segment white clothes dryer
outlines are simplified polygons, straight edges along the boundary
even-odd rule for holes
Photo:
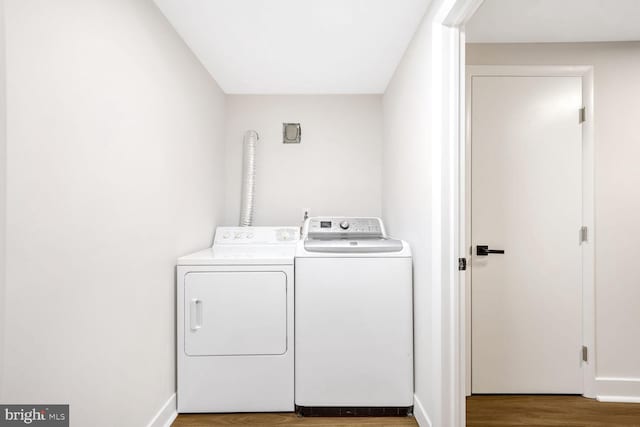
[[[177,272],[177,412],[262,412],[294,410],[294,350],[293,346],[294,258],[296,244],[299,239],[299,227],[218,227],[212,248],[179,258]]]

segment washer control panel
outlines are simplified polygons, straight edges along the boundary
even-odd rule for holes
[[[386,237],[383,224],[380,218],[366,217],[314,217],[307,220],[304,233],[307,238],[318,239],[352,238],[356,237],[365,238],[382,238]]]

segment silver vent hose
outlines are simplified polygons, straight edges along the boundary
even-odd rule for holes
[[[254,207],[255,189],[256,161],[256,148],[259,137],[258,133],[254,130],[250,130],[245,133],[243,143],[243,175],[241,201],[240,226],[251,226],[253,222]]]

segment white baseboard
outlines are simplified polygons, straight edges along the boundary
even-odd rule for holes
[[[432,427],[432,424],[423,406],[420,401],[416,395],[414,395],[414,416],[417,422],[420,427]]]
[[[173,393],[153,418],[148,425],[148,427],[170,427],[173,422],[177,417],[176,402],[176,395],[177,394]]]
[[[596,399],[602,402],[613,402],[636,403],[640,403],[640,378],[614,378],[600,377],[596,379],[596,388],[597,392]]]
[[[640,403],[640,397],[622,396],[597,396],[596,399],[601,402],[607,402],[628,403]]]

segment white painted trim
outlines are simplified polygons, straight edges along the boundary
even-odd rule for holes
[[[626,403],[640,403],[640,397],[620,396],[597,396],[596,398],[599,402]]]
[[[590,398],[596,397],[596,377],[597,373],[596,356],[596,330],[595,325],[596,319],[595,296],[595,246],[596,238],[595,215],[595,146],[594,125],[595,121],[594,82],[593,67],[588,66],[583,68],[582,78],[583,104],[586,108],[586,121],[582,124],[583,136],[583,167],[582,171],[583,183],[582,201],[583,205],[583,225],[588,227],[588,242],[582,243],[582,276],[583,294],[582,298],[583,316],[583,345],[588,346],[588,362],[583,365],[583,382],[584,386],[583,395]]]
[[[464,277],[458,270],[457,259],[461,251],[461,228],[460,205],[463,205],[464,184],[460,159],[464,157],[464,146],[459,143],[464,137],[464,127],[460,124],[464,114],[464,41],[463,26],[473,15],[484,0],[442,0],[433,3],[437,8],[432,16],[432,59],[431,66],[432,86],[430,96],[432,100],[432,131],[431,135],[432,173],[432,267],[432,278],[434,309],[434,364],[435,372],[441,372],[441,377],[434,379],[436,393],[440,392],[434,403],[440,408],[431,420],[439,425],[464,426],[466,412],[464,363],[465,357],[465,308]]]
[[[457,228],[458,172],[457,146],[458,134],[458,81],[456,74],[458,67],[458,29],[445,26],[444,22],[456,4],[455,0],[446,0],[439,3],[433,14],[431,25],[431,122],[431,250],[432,255],[431,264],[433,339],[432,372],[438,372],[440,376],[433,379],[432,403],[436,408],[430,418],[435,425],[462,426],[459,418],[461,402],[457,391],[460,373],[458,341],[459,331],[458,324],[459,318],[458,275],[456,269]]]
[[[452,218],[450,225],[451,250],[448,256],[452,262],[451,280],[452,290],[449,296],[451,307],[449,315],[451,324],[450,329],[455,334],[449,338],[450,350],[449,358],[453,360],[451,376],[452,386],[452,400],[449,404],[452,424],[458,426],[466,426],[465,374],[464,376],[465,344],[460,338],[464,333],[465,329],[464,320],[465,301],[464,288],[464,277],[458,269],[458,259],[463,250],[461,246],[460,221],[461,206],[464,207],[464,176],[460,174],[462,164],[460,160],[465,155],[460,150],[458,142],[464,133],[464,127],[460,126],[459,118],[465,107],[465,93],[460,91],[460,82],[464,80],[459,73],[465,61],[465,53],[464,32],[458,28],[448,30],[450,34],[449,46],[451,54],[448,72],[453,74],[449,83],[449,93],[452,98],[449,115],[450,171],[450,210]],[[456,10],[456,23],[466,21],[483,0],[474,0],[474,3],[466,3],[463,10]]]
[[[177,417],[176,402],[176,393],[173,393],[164,404],[149,423],[146,427],[170,427]]]
[[[583,224],[589,228],[589,241],[582,245],[582,321],[583,325],[582,341],[589,349],[589,361],[583,364],[583,396],[592,398],[596,396],[596,390],[601,394],[600,388],[596,383],[595,318],[595,277],[594,273],[595,259],[594,170],[594,126],[593,67],[588,65],[564,66],[498,66],[487,65],[483,66],[466,66],[466,108],[461,122],[465,124],[466,129],[465,136],[461,140],[462,151],[469,152],[471,147],[470,130],[470,118],[471,100],[468,92],[471,87],[471,77],[476,76],[576,76],[582,78],[583,104],[587,110],[587,116],[582,128],[583,147],[582,158],[582,205]],[[471,304],[468,300],[464,314],[466,321],[465,341],[468,346],[466,361],[466,394],[471,395],[471,327],[470,322]],[[461,227],[461,234],[468,236],[463,248],[470,248],[471,224],[471,210],[468,209],[460,214],[465,220]],[[471,188],[470,183],[471,159],[467,156],[465,170],[467,188]],[[471,281],[470,267],[465,274],[465,295],[470,295]],[[465,206],[470,206],[471,191],[465,193]],[[465,175],[460,175],[462,180]]]
[[[461,150],[464,154],[465,163],[464,166],[464,174],[465,190],[463,194],[465,202],[465,210],[459,214],[464,219],[460,226],[465,238],[463,246],[465,255],[467,259],[467,269],[464,276],[465,296],[469,296],[465,299],[465,328],[464,339],[466,347],[465,360],[465,392],[466,396],[470,396],[472,392],[471,371],[472,360],[471,329],[472,325],[471,318],[471,257],[472,253],[471,244],[471,166],[471,157],[466,154],[471,152],[471,141],[469,128],[471,128],[471,114],[468,114],[471,108],[471,97],[469,93],[471,86],[471,73],[470,68],[465,65],[464,83],[465,97],[465,108],[461,121],[465,128],[465,133],[461,140],[460,144],[465,146]]]
[[[632,383],[636,383],[640,384],[640,378],[615,377],[597,377],[596,380],[602,382],[617,382]]]
[[[464,351],[463,383],[465,397],[471,395],[471,376],[469,375],[471,363],[471,334],[466,331],[471,331],[471,316],[469,315],[471,306],[470,279],[470,253],[467,249],[467,236],[470,236],[470,222],[467,222],[466,213],[471,199],[470,186],[470,173],[468,173],[467,156],[469,149],[468,132],[469,118],[466,113],[468,109],[468,97],[466,91],[467,84],[466,71],[466,56],[460,65],[460,87],[461,109],[460,113],[459,172],[460,195],[459,210],[459,257],[467,260],[467,269],[460,274],[460,280],[462,315],[461,324],[463,328],[460,339],[463,344]],[[466,55],[466,32],[462,32],[460,43],[460,49]]]
[[[465,0],[463,1],[456,1],[451,7],[446,17],[441,24],[463,30],[464,26],[475,13],[484,1],[485,0]]]
[[[640,378],[621,378],[599,377],[595,379],[595,387],[597,391],[596,397],[598,401],[607,402],[615,402],[640,403]]]
[[[420,427],[432,427],[431,421],[428,415],[420,401],[416,395],[414,395],[414,417]]]
[[[594,69],[589,65],[534,65],[527,65],[523,66],[517,65],[470,65],[466,67],[468,76],[470,72],[474,76],[542,76],[546,75],[553,76],[583,76]]]

